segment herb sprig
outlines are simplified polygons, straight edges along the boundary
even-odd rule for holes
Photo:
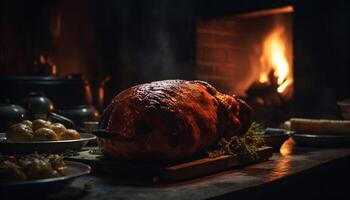
[[[211,149],[212,150],[207,151],[210,158],[217,157],[223,155],[237,155],[244,159],[248,159],[259,160],[258,149],[264,145],[264,139],[258,135],[263,131],[263,125],[253,122],[247,132],[242,136],[233,136],[230,138],[221,138],[218,142],[216,146]]]

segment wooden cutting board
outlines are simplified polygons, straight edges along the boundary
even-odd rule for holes
[[[79,155],[73,156],[65,157],[66,160],[79,161],[91,165],[93,170],[115,175],[121,175],[143,177],[148,177],[166,182],[172,182],[186,180],[211,174],[237,167],[260,162],[268,160],[273,155],[273,149],[270,147],[263,147],[258,150],[259,159],[255,160],[246,158],[244,159],[235,155],[225,155],[213,158],[203,157],[205,158],[198,158],[191,160],[174,163],[142,163],[109,159],[101,155],[91,154],[89,150],[80,152]]]

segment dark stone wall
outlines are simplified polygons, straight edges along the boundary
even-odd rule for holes
[[[210,19],[252,11],[289,5],[294,5],[293,23],[294,73],[295,77],[294,116],[335,118],[339,116],[339,111],[336,105],[336,101],[350,97],[350,81],[348,77],[350,73],[350,67],[349,52],[350,40],[348,36],[350,32],[350,2],[345,0],[322,1],[284,0],[267,0],[263,1],[255,0],[180,0],[176,1],[164,0],[133,1],[127,0],[113,1],[77,0],[73,1],[65,0],[46,1],[4,0],[0,2],[0,64],[1,76],[25,74],[30,70],[34,60],[43,52],[49,55],[58,66],[59,75],[65,76],[70,73],[80,72],[90,79],[99,79],[107,75],[111,75],[112,79],[107,88],[107,102],[116,93],[135,84],[156,80],[175,78],[188,79],[195,79],[196,59],[195,45],[196,39],[196,18]],[[52,17],[59,11],[62,17],[61,35],[54,32]]]
[[[51,58],[58,67],[58,75],[63,76],[80,73],[86,78],[99,80],[108,75],[112,78],[107,87],[107,102],[118,92],[133,85],[156,80],[169,79],[195,79],[195,2],[184,0],[173,1],[157,0],[144,1],[140,0],[121,0],[117,1],[111,0],[100,1],[90,0],[66,0],[44,1],[40,0],[32,2],[21,0],[5,0],[0,3],[1,7],[0,32],[0,64],[1,76],[22,75],[28,75],[33,67],[33,63],[41,53]]]
[[[33,64],[34,59],[38,57],[41,52],[50,52],[52,48],[52,38],[49,27],[50,25],[50,14],[58,1],[54,0],[52,1],[38,0],[34,1],[16,0],[2,0],[0,3],[0,64],[1,76],[4,76],[16,74],[25,74]]]
[[[112,75],[115,79],[110,86],[119,90],[127,88],[135,84],[156,80],[180,78],[181,79],[194,79],[195,73],[195,11],[193,2],[184,0],[176,1],[170,1],[153,0],[149,1],[114,1],[96,2],[92,9],[92,19],[95,26],[96,38],[96,44],[99,54],[100,65],[106,68],[106,73]]]
[[[350,14],[348,11],[350,8],[350,2],[341,0],[336,0],[327,2],[321,1],[316,3],[309,1],[295,1],[294,26],[294,63],[295,85],[295,98],[296,115],[302,116],[317,117],[334,118],[338,117],[339,112],[335,102],[350,97],[350,80],[349,78],[350,70],[349,50],[350,40],[348,36],[350,33]]]

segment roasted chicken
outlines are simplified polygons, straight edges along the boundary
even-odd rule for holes
[[[178,159],[190,157],[196,153],[204,150],[216,143],[219,138],[237,135],[241,135],[250,127],[250,109],[248,105],[237,97],[220,93],[211,85],[203,81],[166,80],[137,85],[118,94],[104,111],[99,126],[100,129],[108,134],[103,137],[99,137],[98,142],[104,154],[118,159],[139,160],[153,161]]]

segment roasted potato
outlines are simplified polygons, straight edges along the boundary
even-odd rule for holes
[[[0,177],[1,181],[0,182],[4,182],[9,181],[7,182],[14,181],[23,181],[27,180],[27,176],[26,175],[23,171],[22,167],[13,162],[7,160],[0,164]]]
[[[30,127],[32,127],[32,121],[28,120],[25,120],[21,122],[21,123],[26,125]]]
[[[34,158],[27,166],[25,166],[28,178],[31,179],[36,179],[52,177],[58,177],[59,175],[56,170],[53,169],[50,163],[46,162],[45,160],[41,159]]]
[[[63,132],[67,130],[65,126],[63,124],[59,123],[53,123],[55,124],[51,124],[49,128],[52,130],[60,137],[60,136]]]
[[[37,119],[32,122],[29,120],[25,120],[20,123],[13,125],[6,131],[8,140],[17,141],[50,141],[63,140],[80,139],[80,134],[75,130],[71,129],[67,129],[63,124],[59,123],[51,123],[50,121],[46,121],[42,119]]]
[[[61,141],[62,140],[66,140],[79,139],[80,137],[80,135],[76,130],[72,129],[67,129],[67,130],[63,132],[60,136]]]
[[[37,129],[44,128],[50,128],[51,122],[43,120],[44,119],[36,119],[38,120],[34,120],[32,123],[32,127],[31,127],[33,131],[36,131]]]
[[[69,171],[67,166],[63,160],[63,157],[56,154],[52,154],[54,155],[50,155],[49,154],[48,159],[51,165],[59,174],[59,175],[63,176],[68,175]]]
[[[31,141],[33,138],[33,131],[30,127],[25,124],[19,123],[20,124],[15,124],[13,125],[7,130],[6,135],[7,139],[11,141]]]
[[[38,154],[34,154],[24,155],[10,156],[0,155],[0,183],[3,182],[20,181],[38,179],[56,177],[68,175],[69,171],[68,167],[64,161],[62,156],[55,154],[46,155],[44,154]]]
[[[34,141],[55,141],[59,140],[59,138],[56,133],[52,130],[48,128],[41,128],[37,129],[34,133],[33,138]]]

